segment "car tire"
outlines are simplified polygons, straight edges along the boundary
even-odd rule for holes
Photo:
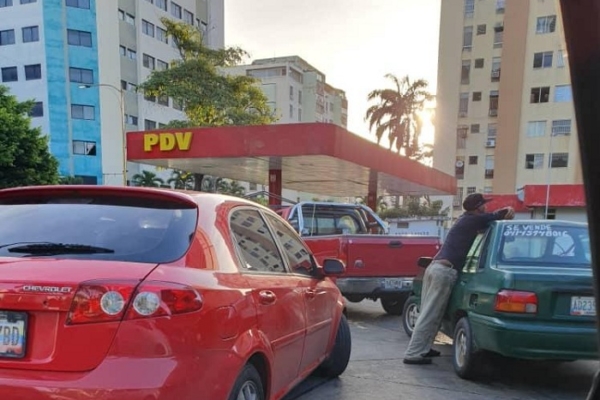
[[[417,320],[419,315],[420,309],[420,302],[416,296],[410,296],[404,304],[402,323],[404,329],[407,335],[411,337]]]
[[[265,400],[264,388],[259,374],[255,367],[251,364],[246,364],[239,375],[235,382],[228,400]]]
[[[407,297],[406,295],[399,295],[395,296],[386,296],[380,298],[381,304],[385,312],[390,315],[398,316],[402,315],[405,303],[406,303]]]
[[[320,366],[318,370],[319,375],[330,378],[335,378],[342,374],[346,369],[350,359],[352,343],[351,342],[351,334],[349,325],[345,316],[342,313],[335,340],[334,346],[330,354]]]
[[[462,317],[458,322],[454,330],[453,341],[453,355],[452,359],[454,368],[456,373],[460,378],[468,380],[475,379],[482,370],[482,353],[475,348],[471,326],[467,317]]]

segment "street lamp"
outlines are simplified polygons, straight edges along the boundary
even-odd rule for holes
[[[88,89],[94,87],[106,87],[114,90],[118,92],[120,96],[120,107],[121,129],[123,152],[122,166],[123,184],[125,186],[127,186],[127,148],[125,123],[124,96],[124,90],[115,86],[111,84],[100,83],[98,84],[84,84],[79,86],[80,89]]]

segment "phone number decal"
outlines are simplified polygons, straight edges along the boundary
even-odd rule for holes
[[[561,237],[568,236],[568,231],[560,228],[553,227],[549,225],[544,224],[540,225],[532,224],[531,225],[525,224],[516,224],[514,225],[507,225],[504,230],[503,235],[506,236],[531,237]]]

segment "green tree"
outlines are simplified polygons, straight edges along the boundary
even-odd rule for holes
[[[159,177],[154,173],[149,171],[142,171],[142,174],[135,174],[132,178],[132,182],[134,186],[153,187],[160,187],[164,185],[163,179]]]
[[[412,159],[421,159],[429,155],[432,149],[423,149],[419,141],[423,123],[421,113],[428,102],[434,99],[433,95],[427,91],[428,81],[421,79],[412,82],[409,77],[405,75],[401,80],[391,73],[384,76],[394,83],[394,88],[379,89],[371,91],[368,95],[368,100],[378,102],[368,108],[365,115],[365,120],[369,122],[370,131],[374,129],[378,144],[386,134],[391,149],[395,147],[396,151],[403,154]]]
[[[58,161],[49,151],[48,137],[43,135],[40,128],[32,128],[29,115],[34,105],[33,101],[19,102],[15,96],[9,94],[9,88],[0,85],[0,188],[5,188],[22,186],[55,184],[59,183]]]
[[[173,120],[166,126],[173,128],[237,125],[254,125],[269,124],[276,121],[275,113],[267,103],[268,99],[261,90],[257,79],[243,75],[239,76],[228,75],[226,68],[240,64],[248,54],[242,48],[232,47],[220,49],[211,49],[204,43],[201,31],[191,25],[162,17],[161,22],[165,26],[168,37],[175,41],[181,59],[172,61],[169,69],[153,71],[148,80],[139,86],[140,90],[149,95],[170,97],[183,108],[188,120]],[[203,174],[194,174],[194,190],[202,190]]]
[[[219,180],[217,191],[220,193],[239,197],[243,197],[245,194],[245,188],[238,183],[240,182],[233,180],[230,181],[226,180]]]
[[[175,189],[184,189],[191,190],[194,186],[194,177],[192,173],[187,172],[179,170],[174,170],[171,177],[166,182],[170,185],[172,184]]]

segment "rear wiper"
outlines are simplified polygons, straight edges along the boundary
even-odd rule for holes
[[[34,243],[12,247],[7,250],[8,252],[17,253],[42,254],[52,255],[65,254],[86,254],[109,253],[114,253],[113,249],[89,245],[62,243],[39,242],[41,243]],[[11,245],[0,246],[1,247],[6,247]]]

